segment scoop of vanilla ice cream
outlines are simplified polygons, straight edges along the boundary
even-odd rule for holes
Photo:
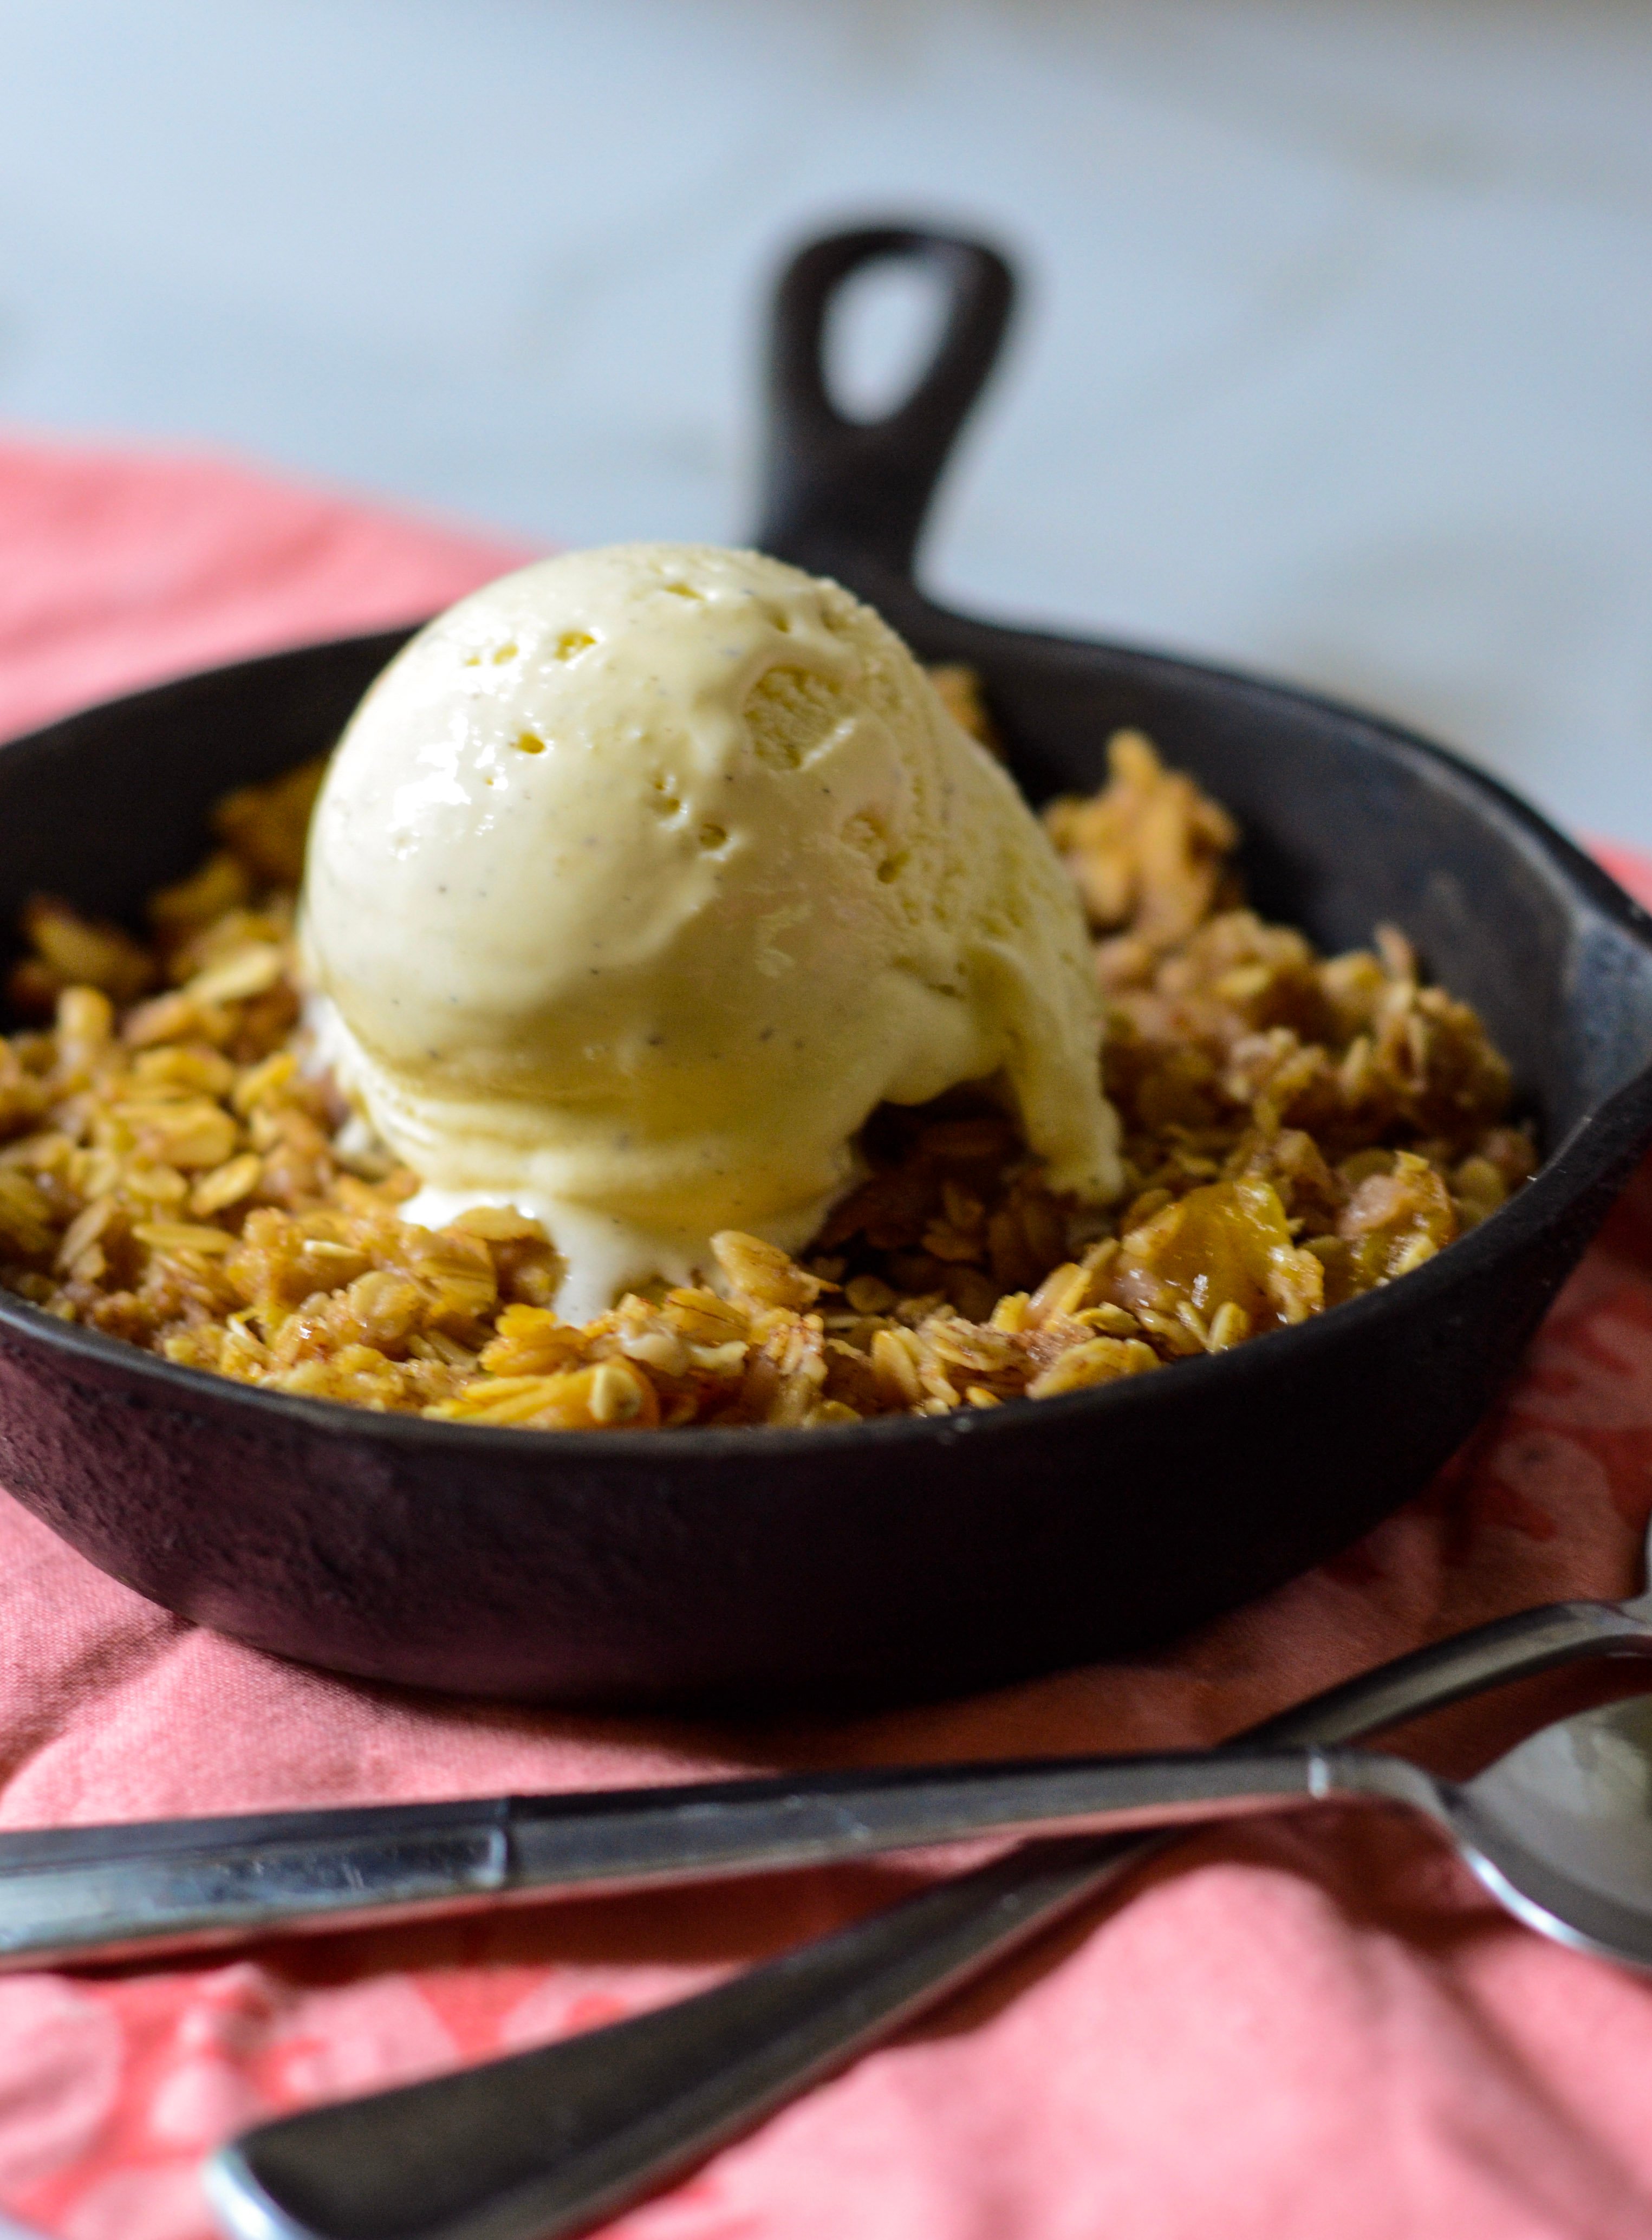
[[[738,1227],[796,1250],[855,1177],[855,1134],[879,1102],[921,1103],[962,1082],[1001,1077],[1056,1189],[1102,1202],[1120,1188],[1116,1122],[1100,1089],[1101,1010],[1081,907],[1045,836],[1003,769],[952,720],[909,650],[876,614],[840,587],[752,552],[652,543],[574,553],[529,566],[467,597],[423,630],[376,681],[340,742],[312,823],[301,924],[325,1054],[378,1133],[426,1184],[407,1215],[436,1223],[470,1203],[507,1203],[542,1218],[570,1263],[558,1308],[582,1319],[607,1307],[623,1284],[707,1270],[712,1232]]]

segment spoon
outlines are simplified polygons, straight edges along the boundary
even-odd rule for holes
[[[675,1791],[670,1806],[692,1874],[749,1871],[865,1857],[883,1851],[987,1835],[1122,1830],[1356,1801],[1405,1807],[1433,1820],[1493,1894],[1523,1922],[1567,1945],[1632,1964],[1652,1968],[1652,1697],[1637,1697],[1544,1728],[1467,1783],[1447,1782],[1401,1758],[1339,1747],[1235,1748],[1197,1753],[893,1770]],[[236,2240],[553,2240],[611,2212],[635,2192],[634,2142],[623,2129],[607,2140],[608,2172],[567,2157],[580,2110],[560,2104],[556,2085],[568,2063],[659,2021],[656,2016],[465,2072],[288,2117],[250,2133],[211,2158],[207,2183],[216,2212]],[[634,2130],[646,2131],[657,2110],[643,2063],[629,2067]]]
[[[320,1809],[0,1833],[0,1969],[150,1955],[283,1932],[460,1911],[512,1900],[752,1870],[741,1830],[762,1824],[807,1842],[810,1810],[830,1817],[833,1787],[852,1789],[865,1777],[853,1773],[694,1788]],[[1010,1859],[905,1902],[889,1919],[852,1924],[811,1946],[852,2003],[841,2043],[823,2040],[818,2052],[847,2054],[1117,1877],[1164,1837],[1067,1839],[1059,1873],[1049,1845],[1029,1858],[1023,1887]],[[1398,1658],[1320,1695],[1237,1739],[1249,1745],[1353,1741],[1502,1683],[1589,1657],[1652,1656],[1652,1592],[1621,1604],[1578,1601],[1522,1611]],[[740,1800],[748,1818],[706,1817],[715,1799]],[[769,1857],[772,1866],[807,1864],[807,1850]]]

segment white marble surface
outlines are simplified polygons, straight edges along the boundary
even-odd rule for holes
[[[0,417],[27,425],[203,439],[473,518],[574,542],[645,534],[736,536],[746,525],[756,308],[765,269],[799,231],[850,215],[909,210],[990,227],[1023,255],[1033,281],[1013,360],[949,493],[930,558],[936,584],[985,605],[1214,653],[1379,703],[1465,744],[1577,828],[1652,838],[1652,9],[1624,0],[0,0]]]

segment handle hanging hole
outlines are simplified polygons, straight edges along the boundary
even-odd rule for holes
[[[823,383],[833,406],[845,419],[869,425],[891,417],[907,402],[936,360],[946,323],[950,298],[944,274],[909,257],[891,256],[867,264],[844,278],[829,305],[823,339]]]

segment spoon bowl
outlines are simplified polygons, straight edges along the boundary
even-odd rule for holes
[[[1562,1943],[1637,1966],[1652,1967],[1652,1697],[1637,1697],[1562,1721],[1535,1734],[1465,1785],[1436,1783],[1437,1811],[1461,1852],[1489,1890],[1528,1925]]]

